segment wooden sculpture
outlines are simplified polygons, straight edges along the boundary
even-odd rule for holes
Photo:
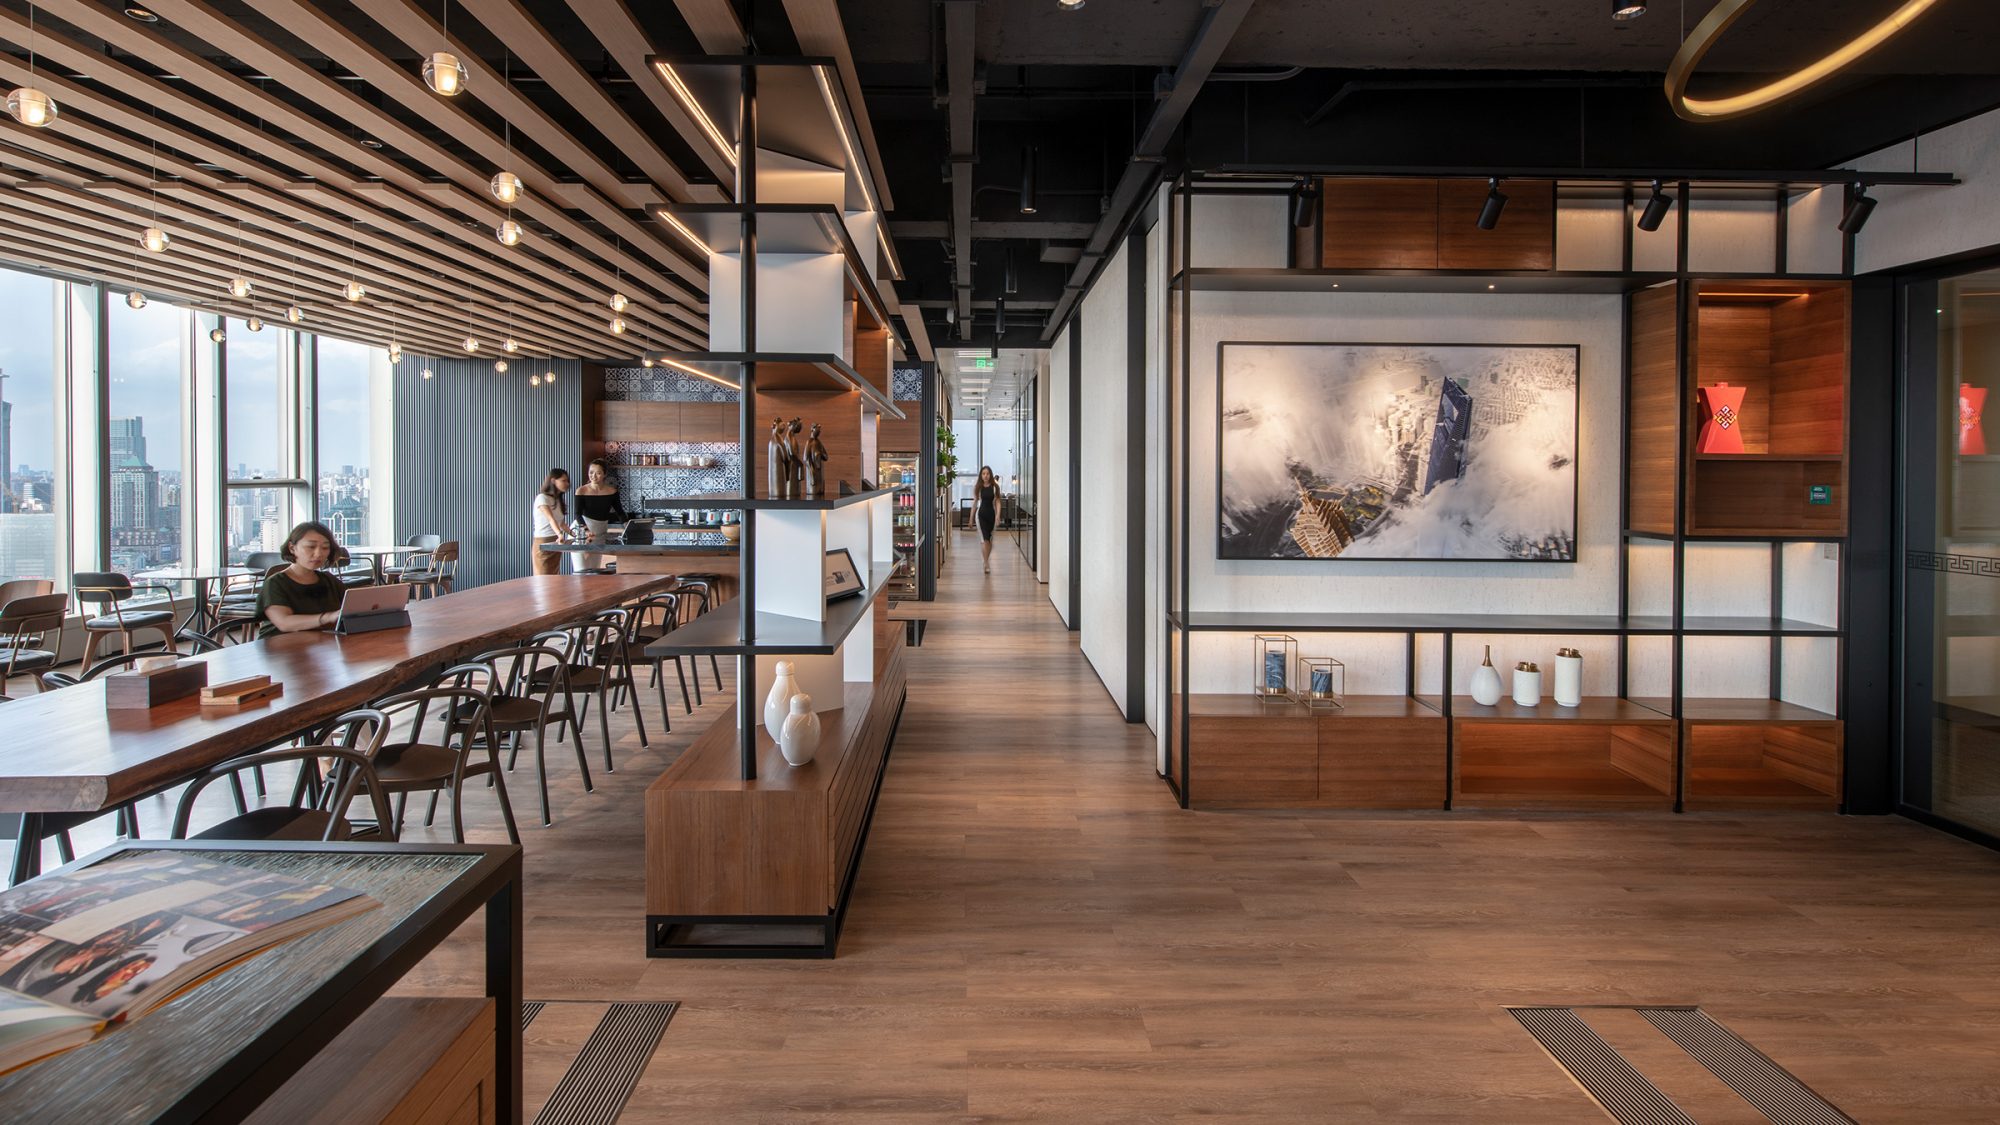
[[[810,429],[810,435],[802,457],[805,475],[805,497],[817,497],[823,495],[826,489],[825,466],[829,456],[821,440],[821,425],[813,422]]]

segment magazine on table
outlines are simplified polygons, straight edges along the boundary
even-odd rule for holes
[[[364,893],[209,859],[195,853],[164,851],[119,855],[83,869],[44,876],[0,892],[0,1073],[88,1042],[108,1026],[142,1016],[215,973],[274,946],[375,908],[381,904]]]

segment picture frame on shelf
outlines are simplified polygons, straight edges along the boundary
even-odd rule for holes
[[[863,594],[865,590],[865,583],[846,548],[835,548],[825,552],[824,571],[824,589],[825,599],[828,603]]]

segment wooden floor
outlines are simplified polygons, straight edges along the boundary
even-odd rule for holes
[[[996,542],[993,574],[981,575],[976,542],[960,534],[922,647],[910,653],[912,687],[836,961],[654,962],[642,956],[639,792],[719,709],[714,701],[644,752],[621,718],[618,769],[588,794],[557,764],[555,827],[529,826],[527,992],[533,999],[674,999],[683,1003],[624,1117],[626,1122],[1064,1120],[1587,1122],[1606,1119],[1503,1009],[1503,1005],[1698,1004],[1862,1122],[1982,1122],[2000,1118],[2000,857],[1901,819],[1798,814],[1706,815],[1231,814],[1181,812],[1153,773],[1151,734],[1124,723],[1010,542]],[[476,991],[480,976],[476,923],[412,974],[411,991]],[[568,1059],[529,1031],[530,1115]],[[532,773],[515,774],[516,808],[532,808]],[[499,838],[477,799],[482,839]]]

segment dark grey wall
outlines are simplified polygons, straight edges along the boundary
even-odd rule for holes
[[[492,371],[493,356],[477,359],[427,357],[408,352],[394,370],[395,533],[399,541],[423,532],[461,541],[460,589],[529,574],[532,498],[550,467],[563,467],[580,480],[582,435],[582,368],[578,360],[512,359],[505,375]],[[528,376],[552,369],[557,377],[553,386],[529,387]],[[420,378],[426,366],[435,371],[433,380]]]

